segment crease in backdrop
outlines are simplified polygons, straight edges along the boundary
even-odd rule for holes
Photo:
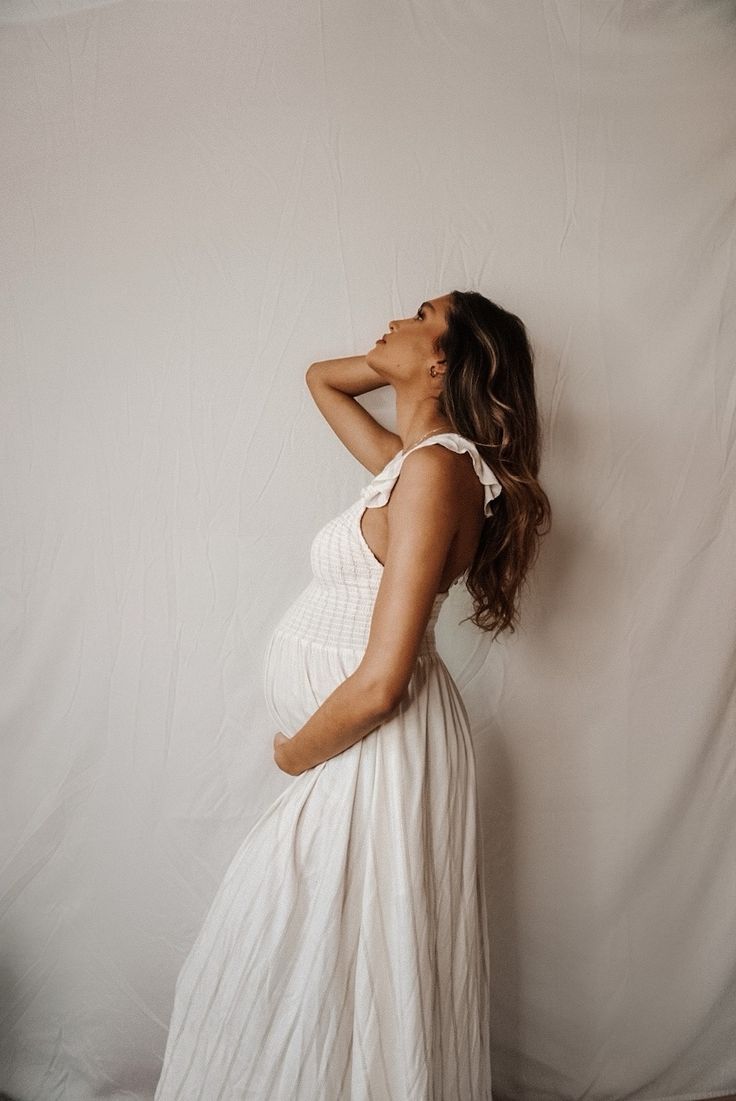
[[[521,630],[492,644],[461,619],[471,608],[458,588],[443,610],[437,639],[471,712],[483,813],[492,961],[493,1094],[500,1099],[690,1099],[736,1091],[736,847],[734,723],[734,244],[736,22],[728,2],[349,2],[6,2],[0,12],[2,455],[2,852],[0,890],[0,1090],[19,1100],[151,1099],[162,1056],[176,976],[225,869],[251,824],[289,781],[271,762],[273,729],[262,698],[262,646],[281,611],[308,580],[310,538],[368,479],[312,406],[303,378],[310,361],[367,351],[392,317],[410,315],[423,298],[455,288],[477,288],[524,318],[534,342],[546,443],[542,478],[553,505],[553,525],[523,601]],[[391,405],[380,391],[362,400],[388,424]]]

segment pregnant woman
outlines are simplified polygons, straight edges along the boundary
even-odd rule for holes
[[[156,1101],[491,1101],[489,947],[474,753],[466,707],[435,645],[435,624],[451,585],[463,579],[473,599],[473,624],[496,635],[518,621],[517,598],[550,518],[550,503],[539,483],[540,441],[532,353],[522,321],[476,292],[453,292],[423,303],[414,317],[393,321],[368,355],[315,363],[307,371],[307,385],[320,410],[345,446],[373,476],[354,503],[318,531],[311,544],[311,583],[281,617],[266,646],[263,671],[268,708],[280,729],[274,737],[274,760],[293,780],[252,826],[224,875],[197,938],[180,970]],[[354,398],[388,383],[395,391],[397,433],[386,430]]]

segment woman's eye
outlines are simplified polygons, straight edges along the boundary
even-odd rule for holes
[[[423,316],[421,308],[417,313],[416,317],[423,320]]]

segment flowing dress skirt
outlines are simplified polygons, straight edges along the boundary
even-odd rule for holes
[[[154,1101],[491,1101],[488,948],[481,837],[474,758],[467,713],[456,684],[434,646],[431,628],[403,702],[387,721],[348,750],[295,777],[253,825],[231,861],[178,978],[165,1058]],[[265,653],[265,686],[269,710],[282,732],[293,734],[360,661],[361,647],[333,646],[304,635],[305,600],[298,631],[293,616],[273,634]]]

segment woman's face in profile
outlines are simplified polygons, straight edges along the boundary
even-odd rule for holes
[[[431,364],[438,362],[437,354],[434,350],[434,342],[446,329],[446,314],[451,296],[447,294],[424,302],[418,308],[416,314],[404,319],[393,320],[389,323],[388,332],[381,337],[367,356],[367,364],[389,379],[396,377],[408,378],[419,372],[426,372]]]

